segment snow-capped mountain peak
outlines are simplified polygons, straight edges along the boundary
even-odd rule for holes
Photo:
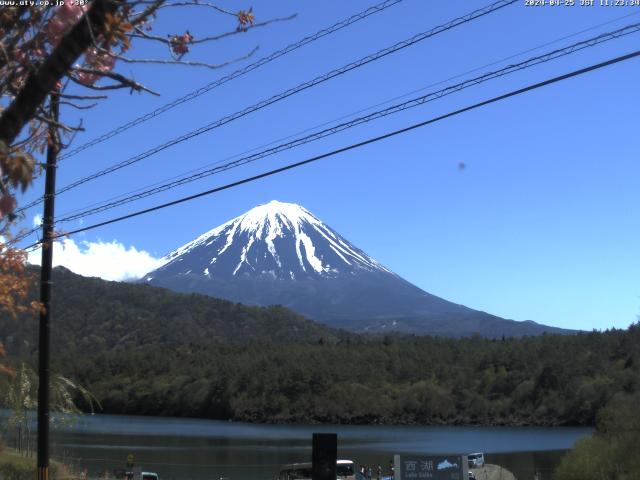
[[[274,201],[261,205],[209,231],[165,256],[165,263],[160,269],[179,275],[200,275],[219,278],[227,278],[239,275],[262,276],[294,280],[301,277],[320,276],[353,275],[363,271],[379,271],[390,273],[387,269],[347,241],[300,205]]]
[[[506,320],[453,303],[428,293],[388,270],[345,239],[300,205],[274,201],[258,206],[202,235],[167,255],[164,265],[143,277],[144,282],[181,292],[198,293],[252,305],[283,305],[309,318],[336,327],[360,331],[398,331],[460,336],[475,333],[492,336],[536,334],[549,328],[541,325]],[[265,317],[265,322],[275,320]]]

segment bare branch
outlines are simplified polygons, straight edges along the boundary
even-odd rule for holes
[[[61,149],[65,149],[69,147],[73,142],[78,132],[79,131],[74,131],[71,135],[68,142],[66,143],[62,142],[62,140],[60,140],[60,147]],[[83,123],[83,119],[80,119],[79,127],[82,127]]]
[[[194,61],[171,60],[153,59],[134,59],[115,54],[111,54],[118,59],[128,63],[164,64],[165,65],[176,65],[198,67],[203,67],[213,69],[218,69],[249,58],[255,54],[258,50],[260,48],[256,46],[252,51],[245,55],[232,60],[230,60],[220,64],[212,64]]]
[[[87,105],[79,105],[69,101],[60,101],[59,104],[62,105],[66,105],[79,110],[87,110],[95,107],[99,104],[97,102]]]
[[[219,35],[215,36],[207,37],[200,39],[193,40],[189,43],[195,44],[212,41],[219,40],[223,38],[241,33],[247,32],[253,29],[263,27],[275,23],[279,22],[288,21],[296,18],[298,14],[293,14],[286,17],[280,17],[264,21],[264,22],[257,23],[242,29],[236,30]]]
[[[35,132],[30,134],[25,138],[24,139],[14,143],[11,147],[14,151],[20,150],[29,145],[38,134],[38,132]]]
[[[98,44],[96,37],[96,36],[93,30],[93,26],[92,26],[88,16],[84,15],[83,19],[86,21],[87,29],[89,36],[90,36],[92,45],[97,46]]]
[[[40,121],[48,124],[55,127],[63,130],[66,132],[70,133],[77,130],[84,131],[84,128],[80,127],[70,127],[67,125],[58,122],[48,117],[39,114],[35,114],[34,118]]]
[[[73,71],[94,75],[98,75],[101,77],[106,77],[121,83],[123,87],[128,87],[136,91],[145,91],[154,95],[159,96],[159,93],[152,90],[139,83],[134,80],[112,71],[102,71],[95,69],[83,67],[76,67]],[[73,79],[78,83],[82,85],[89,86],[77,81],[77,79]]]
[[[135,18],[130,20],[131,25],[136,26],[145,21],[148,17],[153,15],[162,5],[166,0],[153,0],[148,7],[139,14]],[[143,3],[148,3],[146,2],[140,2]]]
[[[70,78],[72,82],[85,88],[93,90],[100,91],[116,90],[120,89],[131,88],[128,86],[123,84],[109,85],[98,85],[86,84],[81,82],[77,79],[72,76],[68,78]]]
[[[205,38],[191,40],[188,44],[196,44],[220,40],[227,37],[239,34],[244,33],[255,28],[263,27],[273,23],[291,20],[297,17],[297,14],[293,14],[286,17],[280,17],[261,22],[242,29],[238,29],[214,36],[204,37]],[[170,45],[171,43],[170,38],[166,38],[158,35],[151,35],[138,28],[134,30],[138,33],[132,33],[127,36],[134,38],[139,38],[156,41]]]
[[[60,94],[60,98],[62,98],[70,100],[95,100],[106,99],[109,97],[106,95],[76,95],[64,94]]]
[[[146,32],[139,27],[135,26],[133,30],[139,33],[127,34],[131,38],[142,38],[148,40],[152,40],[160,42],[164,44],[170,44],[169,38],[161,37],[163,36],[152,35]]]

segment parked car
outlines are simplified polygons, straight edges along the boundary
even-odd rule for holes
[[[484,466],[485,462],[483,453],[478,452],[480,453],[472,453],[468,454],[468,462],[469,468],[478,468]]]
[[[468,480],[476,480],[476,477],[474,473],[472,472],[468,472]]]

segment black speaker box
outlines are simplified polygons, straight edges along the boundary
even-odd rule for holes
[[[336,480],[337,444],[337,434],[333,433],[314,433],[312,439],[312,480]]]

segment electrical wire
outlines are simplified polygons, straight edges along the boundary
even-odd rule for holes
[[[242,68],[220,78],[202,87],[134,119],[79,146],[60,156],[59,161],[69,158],[91,147],[99,144],[119,134],[160,115],[182,104],[190,101],[228,82],[246,74],[319,39],[338,31],[372,15],[383,11],[403,1],[404,0],[386,0],[348,18],[347,18],[285,47]]]
[[[93,146],[97,145],[138,125],[157,117],[182,104],[191,101],[220,86],[234,79],[242,76],[304,46],[351,25],[376,13],[381,12],[403,1],[404,0],[386,0],[356,14],[304,38],[250,64],[191,92],[111,130],[59,156],[58,163],[79,153]],[[19,213],[42,202],[43,196],[16,210]]]
[[[210,169],[143,191],[133,195],[73,214],[61,218],[55,223],[61,223],[79,219],[111,209],[206,177],[241,166],[246,164],[335,134],[362,124],[366,123],[422,105],[479,84],[575,53],[587,48],[640,31],[640,23],[636,23],[611,32],[605,33],[544,54],[465,81],[389,107],[294,140]]]
[[[162,185],[163,183],[179,179],[187,175],[194,174],[231,160],[236,159],[266,147],[269,147],[278,143],[332,124],[337,122],[404,98],[450,81],[501,63],[567,39],[635,15],[640,15],[640,10],[606,21],[542,44],[494,61],[453,76],[375,104],[341,116],[306,129],[296,132],[261,145],[207,164],[205,165],[133,190],[128,191],[94,203],[67,212],[62,216],[68,216],[87,209],[98,206],[142,192],[146,189]]]
[[[171,147],[231,122],[305,90],[396,52],[463,24],[467,23],[499,10],[520,0],[499,0],[493,3],[426,31],[355,61],[289,89],[251,106],[222,118],[167,142],[156,146],[142,153],[78,180],[56,191],[55,196],[91,181],[131,165]],[[22,211],[42,202],[43,198],[39,198],[18,211]]]
[[[173,206],[215,193],[226,190],[287,171],[305,165],[374,143],[438,122],[448,118],[534,90],[603,68],[640,56],[640,49],[628,54],[620,56],[533,84],[445,114],[378,136],[331,151],[291,164],[221,186],[128,214],[53,236],[48,241],[101,227]],[[26,251],[32,249],[44,242],[40,241],[25,247]]]
[[[188,182],[186,175],[196,173],[191,181],[195,181],[215,173],[214,169],[202,170],[207,167],[219,165],[225,161],[237,158],[265,147],[273,145],[280,141],[289,139],[298,134],[305,133],[341,120],[389,103],[446,82],[503,62],[522,55],[576,36],[626,18],[640,14],[640,12],[634,12],[597,24],[587,28],[506,57],[431,84],[385,101],[359,110],[313,127],[249,150],[209,164],[205,166],[184,173],[144,187],[112,197],[106,200],[67,212],[58,222],[68,221],[74,219],[76,213],[81,212],[88,215],[93,213],[93,207],[99,208],[103,211],[101,207],[109,205],[113,207],[166,190],[172,185],[178,186]],[[542,55],[535,58],[541,58],[566,49],[575,49],[581,44],[587,44],[595,41],[590,46],[636,31],[637,24],[633,24],[614,31],[599,35],[591,39],[579,42],[571,46]],[[15,237],[9,243],[16,244],[42,228],[37,226]],[[531,59],[516,65],[511,65],[502,70],[510,69],[530,62],[536,59]],[[227,171],[227,166],[223,165],[219,171]],[[261,152],[261,158],[267,156],[266,152]],[[149,187],[156,187],[159,191],[155,191]],[[164,184],[162,183],[174,180],[176,181]],[[245,161],[250,157],[244,157]],[[117,204],[114,200],[120,200]]]

